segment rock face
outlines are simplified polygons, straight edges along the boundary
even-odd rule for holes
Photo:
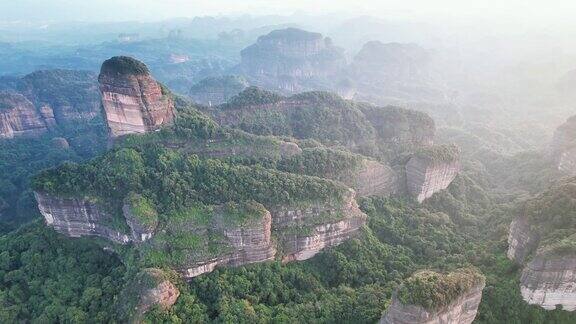
[[[562,125],[558,127],[554,134],[553,140],[551,144],[551,149],[550,154],[553,161],[558,169],[571,175],[576,175],[576,116],[572,116]]]
[[[174,104],[170,95],[151,77],[147,68],[144,64],[134,59],[126,57],[113,57],[103,63],[100,74],[98,78],[106,121],[108,125],[111,138],[134,133],[143,133],[155,130],[166,124],[170,124],[174,117]]]
[[[194,102],[210,106],[222,104],[248,87],[248,83],[244,78],[236,76],[225,76],[221,77],[211,77],[204,79],[192,86],[189,92],[190,97],[194,100]]]
[[[514,261],[522,267],[520,279],[520,288],[523,299],[528,303],[538,305],[548,310],[554,309],[559,305],[565,310],[572,311],[576,310],[576,249],[574,243],[576,239],[576,219],[574,215],[574,207],[576,203],[576,186],[573,179],[567,179],[537,196],[525,202],[521,209],[520,214],[515,218],[510,227],[508,242],[508,258]]]
[[[117,243],[124,244],[131,242],[131,238],[127,235],[119,231],[114,229],[109,225],[112,221],[112,216],[107,213],[103,208],[96,203],[86,199],[70,198],[59,198],[40,192],[35,192],[35,196],[38,204],[39,209],[44,218],[47,225],[52,227],[58,232],[71,237],[94,236],[105,238]]]
[[[537,255],[534,259],[527,264],[524,268],[521,275],[520,282],[521,293],[523,298],[527,303],[538,305],[548,310],[553,310],[560,304],[564,310],[571,311],[576,310],[576,255],[551,258],[552,259]]]
[[[448,305],[433,311],[426,310],[424,307],[416,305],[404,305],[394,296],[391,304],[386,311],[379,323],[384,324],[415,324],[419,323],[434,324],[469,324],[473,322],[477,314],[478,307],[481,301],[484,284],[480,284],[468,290],[455,300]]]
[[[39,111],[37,111],[32,103],[23,96],[19,94],[8,92],[0,92],[0,138],[12,138],[20,136],[34,136],[44,133],[48,128],[45,120]]]
[[[286,93],[300,92],[305,89],[318,89],[319,84],[326,83],[345,66],[346,62],[342,49],[333,46],[331,40],[318,33],[314,33],[294,28],[273,31],[266,35],[259,37],[256,43],[241,51],[241,62],[239,69],[243,75],[247,76],[252,84]]]
[[[354,188],[359,196],[368,196],[373,195],[388,196],[397,192],[398,188],[398,179],[395,171],[388,166],[373,160],[364,160],[360,169],[354,176],[350,184],[352,188]]]
[[[0,83],[0,87],[22,95],[28,99],[34,106],[48,128],[57,126],[64,130],[68,127],[77,128],[77,123],[89,121],[101,115],[100,107],[101,103],[97,80],[97,76],[93,72],[55,69],[57,70],[40,70],[8,83]]]
[[[532,231],[530,225],[525,217],[516,217],[510,225],[508,240],[509,247],[507,253],[508,258],[515,261],[520,264],[524,263],[528,255],[534,251],[538,244],[539,241],[538,232]]]
[[[222,234],[230,245],[231,251],[215,257],[197,262],[196,264],[180,271],[183,272],[185,278],[191,278],[212,271],[219,266],[238,266],[253,263],[273,260],[276,253],[276,249],[271,237],[271,228],[272,222],[270,212],[266,211],[256,220],[251,222],[249,226],[223,226],[223,219],[216,219],[216,221],[212,226],[212,230]]]
[[[305,260],[312,257],[324,248],[337,245],[353,236],[366,222],[366,215],[360,211],[355,199],[355,192],[350,190],[342,204],[315,205],[304,208],[297,208],[285,207],[274,209],[273,214],[273,228],[279,235],[283,254],[282,261],[287,262],[297,260]],[[344,218],[337,217],[344,214]]]
[[[417,154],[409,160],[406,166],[406,176],[408,192],[420,203],[430,197],[437,192],[447,188],[459,173],[461,168],[458,155],[452,155],[445,158],[439,158],[426,154]]]
[[[22,78],[19,83],[18,91],[27,97],[43,114],[45,119],[50,126],[56,124],[61,127],[74,126],[76,122],[88,121],[101,115],[100,107],[101,103],[100,96],[98,89],[97,77],[94,73],[85,71],[59,70],[42,70],[30,74]]]
[[[162,270],[154,268],[146,268],[138,273],[132,280],[130,280],[119,296],[118,306],[117,304],[119,318],[124,319],[130,323],[141,323],[146,313],[153,307],[157,306],[163,309],[169,309],[177,300],[180,295],[178,288],[173,284]]]

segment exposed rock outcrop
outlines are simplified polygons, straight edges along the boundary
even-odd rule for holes
[[[482,296],[482,291],[485,285],[484,277],[480,274],[468,271],[463,272],[457,271],[446,275],[428,271],[413,275],[393,296],[392,302],[383,315],[379,323],[384,324],[417,324],[421,323],[432,324],[471,324],[475,319]],[[435,290],[442,289],[446,291],[436,291],[429,294],[419,291],[414,292],[418,296],[431,296],[430,299],[421,300],[417,297],[411,296],[411,292],[405,289],[433,289]],[[419,284],[414,287],[409,286],[410,282],[423,276],[427,277],[424,283]],[[421,301],[428,306],[421,305]],[[441,297],[443,300],[434,300]]]
[[[573,183],[574,179],[565,180],[536,197],[525,202],[520,211],[520,215],[515,218],[510,227],[508,257],[522,267],[520,279],[520,288],[523,299],[528,303],[538,305],[548,310],[555,309],[559,304],[565,310],[572,311],[576,310],[576,219],[574,212],[576,205],[576,187]]]
[[[0,92],[0,138],[12,138],[20,136],[35,136],[44,133],[48,128],[44,118],[39,111],[37,111],[33,104],[22,95],[10,92]]]
[[[94,73],[86,71],[60,70],[41,70],[27,75],[20,80],[18,87],[18,91],[27,97],[42,113],[48,126],[75,127],[77,122],[88,121],[101,115],[100,107],[101,103],[100,96],[98,89],[97,77]]]
[[[111,138],[133,133],[143,133],[156,130],[163,125],[170,124],[174,117],[174,105],[171,95],[152,78],[147,68],[143,63],[128,57],[113,57],[103,63],[99,77],[100,88],[105,116],[109,129]]]
[[[260,215],[246,224],[237,224],[232,226],[225,224],[227,215],[218,212],[209,229],[195,228],[190,230],[197,231],[215,231],[222,234],[229,248],[229,251],[215,256],[211,258],[200,260],[182,270],[185,278],[191,278],[201,274],[213,271],[217,266],[238,266],[252,263],[269,261],[274,259],[276,252],[276,248],[271,236],[272,219],[269,211],[262,209]]]
[[[169,279],[165,272],[159,269],[153,268],[146,268],[138,273],[134,278],[129,281],[119,296],[117,307],[118,316],[123,319],[131,323],[141,323],[146,313],[153,307],[157,306],[163,309],[169,309],[177,300],[180,295],[180,291]]]
[[[397,192],[398,188],[398,178],[396,172],[388,166],[376,161],[370,160],[364,160],[360,169],[355,174],[350,184],[352,188],[354,188],[359,196],[368,196],[373,195],[388,196]]]
[[[345,65],[346,61],[342,49],[334,46],[329,38],[325,38],[320,34],[293,28],[272,31],[266,35],[259,37],[256,43],[241,51],[241,62],[239,69],[243,75],[247,76],[252,84],[286,93],[294,93],[309,89],[317,89],[323,85],[332,82],[330,78],[338,74]]]
[[[559,170],[571,175],[576,175],[576,116],[571,116],[565,123],[558,127],[554,134],[553,141],[552,139],[550,154],[553,161],[558,169]]]
[[[282,246],[282,260],[286,262],[297,260],[305,260],[312,257],[324,248],[337,245],[353,236],[366,222],[366,215],[358,207],[353,189],[349,191],[342,203],[320,204],[296,208],[288,206],[274,208],[272,212],[273,216],[273,227],[280,237],[279,241]]]
[[[539,241],[539,236],[538,232],[532,230],[530,225],[525,217],[516,217],[510,225],[508,240],[509,247],[507,253],[508,258],[515,261],[520,264],[525,263],[527,256],[535,250]]]
[[[379,323],[382,324],[415,324],[419,323],[434,324],[468,324],[472,323],[476,316],[481,299],[484,285],[479,285],[467,291],[454,301],[448,305],[437,310],[429,311],[421,306],[411,305],[404,305],[396,298],[393,299],[391,304],[382,318]]]
[[[520,285],[522,297],[527,303],[539,305],[545,309],[550,310],[556,309],[557,305],[561,305],[563,310],[572,311],[576,310],[576,254],[565,256],[556,256],[552,258],[546,257],[542,255],[538,255],[524,267],[520,279]]]
[[[74,198],[62,198],[40,192],[34,192],[38,205],[39,209],[44,218],[47,225],[52,227],[58,232],[71,237],[94,236],[105,238],[117,243],[124,244],[131,242],[131,237],[112,227],[113,217],[101,206],[97,203],[88,199]]]
[[[437,192],[447,188],[460,171],[459,151],[456,147],[450,146],[436,146],[421,150],[411,157],[406,166],[406,176],[408,192],[420,203],[430,197]]]

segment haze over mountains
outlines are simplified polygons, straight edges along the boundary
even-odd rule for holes
[[[537,24],[512,26],[501,23],[491,26],[477,20],[443,19],[424,3],[419,18],[388,14],[385,18],[339,14],[208,16],[141,22],[45,22],[33,15],[16,15],[20,6],[0,15],[25,16],[29,20],[0,23],[0,205],[0,322],[171,322],[278,323],[297,322],[346,323],[575,323],[576,307],[576,124],[574,104],[576,57],[568,26],[555,33],[536,31]],[[128,15],[143,17],[142,9],[161,8],[167,4],[125,1],[117,5],[138,8]],[[58,0],[45,13],[49,18],[61,4]],[[253,0],[226,9],[257,5]],[[97,12],[102,8],[92,1],[86,5]],[[334,9],[351,7],[337,0]],[[374,14],[385,7],[374,5]]]

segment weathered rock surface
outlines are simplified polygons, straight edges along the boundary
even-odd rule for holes
[[[565,123],[558,127],[554,134],[553,141],[552,139],[550,154],[553,161],[558,169],[571,175],[576,175],[576,116],[571,116]]]
[[[520,213],[513,221],[510,226],[508,242],[508,258],[514,261],[521,266],[520,288],[523,299],[528,303],[538,305],[548,310],[555,309],[559,304],[564,309],[570,311],[576,310],[576,249],[574,243],[576,239],[576,218],[574,218],[574,205],[576,201],[576,187],[573,183],[574,179],[566,179],[537,196],[526,201],[522,207]]]
[[[201,274],[213,271],[217,266],[238,266],[253,263],[269,261],[274,259],[276,252],[276,248],[271,236],[271,230],[272,222],[270,212],[266,211],[258,221],[251,222],[249,226],[240,226],[236,227],[224,226],[222,218],[212,225],[215,230],[223,235],[232,248],[231,252],[216,257],[208,260],[204,260],[191,267],[182,270],[185,278],[191,278]]]
[[[117,243],[124,244],[131,242],[131,238],[127,235],[117,230],[113,229],[110,225],[112,218],[103,208],[96,203],[87,199],[73,198],[61,198],[40,192],[34,192],[38,205],[39,209],[44,218],[47,225],[52,227],[58,232],[71,237],[94,236],[98,236],[112,241]]]
[[[67,127],[76,128],[78,122],[87,122],[101,115],[101,102],[96,73],[84,71],[66,70],[54,69],[56,70],[43,70],[37,71],[20,78],[16,78],[13,82],[5,83],[0,82],[0,87],[23,95],[34,105],[47,127],[52,128],[58,126],[65,131]]]
[[[273,227],[280,237],[279,241],[282,246],[282,260],[286,262],[297,260],[305,260],[312,257],[324,248],[337,245],[350,238],[366,223],[366,215],[358,207],[355,197],[355,192],[351,189],[342,203],[312,205],[305,208],[281,207],[273,209]]]
[[[45,120],[39,111],[37,111],[33,104],[22,95],[10,92],[0,92],[0,138],[12,138],[20,136],[33,136],[42,134],[48,129]]]
[[[448,305],[436,310],[430,311],[419,305],[405,305],[394,296],[390,305],[381,319],[379,323],[384,324],[416,324],[420,323],[433,324],[469,324],[473,322],[477,314],[478,307],[481,301],[484,284],[481,284],[474,287],[465,292],[455,300]]]
[[[516,217],[510,225],[508,240],[509,247],[507,253],[508,258],[520,264],[524,263],[528,255],[534,251],[538,245],[539,239],[538,233],[532,230],[528,221],[525,217]]]
[[[538,305],[548,310],[553,310],[560,304],[564,310],[571,311],[576,310],[576,255],[549,258],[537,255],[534,259],[527,264],[524,268],[521,275],[520,282],[521,293],[523,298],[527,303]]]
[[[386,165],[376,161],[365,159],[367,160],[362,161],[362,166],[355,174],[349,185],[356,190],[358,196],[368,196],[373,195],[388,196],[397,192],[398,188],[398,178],[396,173],[393,169]]]
[[[97,77],[94,73],[85,71],[61,70],[42,70],[27,75],[20,80],[18,87],[18,91],[27,97],[43,114],[48,126],[58,125],[62,127],[71,126],[80,121],[88,121],[100,115],[101,112],[100,107],[101,103],[100,96],[98,89]]]
[[[331,40],[318,33],[314,33],[294,28],[273,31],[266,35],[259,37],[256,43],[241,51],[241,63],[239,67],[242,74],[247,76],[252,84],[286,93],[293,93],[308,89],[318,89],[319,85],[332,81],[328,78],[337,75],[346,63],[345,57],[342,50],[332,44]]]
[[[154,268],[146,268],[138,273],[133,279],[129,281],[124,289],[121,293],[117,305],[119,318],[126,320],[131,323],[141,323],[146,313],[153,307],[157,306],[163,309],[168,309],[175,304],[180,295],[180,291],[168,278],[162,270]]]
[[[99,77],[100,88],[105,116],[109,129],[111,138],[133,133],[144,133],[158,129],[163,125],[172,123],[175,113],[173,100],[169,94],[151,77],[147,68],[144,64],[134,59],[126,57],[113,57],[103,63]]]
[[[418,155],[414,155],[406,165],[406,175],[407,187],[409,194],[413,196],[420,203],[432,196],[436,192],[446,189],[459,173],[461,167],[460,162],[458,157],[447,159],[438,159],[430,158]]]

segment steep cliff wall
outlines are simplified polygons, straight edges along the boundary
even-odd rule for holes
[[[171,123],[174,117],[174,104],[172,99],[150,75],[146,65],[134,59],[126,57],[113,57],[103,63],[99,77],[100,89],[102,96],[102,102],[107,123],[112,137],[120,136],[133,133],[143,133],[155,130],[163,125]]]
[[[66,70],[41,70],[27,75],[20,80],[18,87],[18,91],[27,97],[38,108],[52,113],[53,123],[62,127],[75,126],[74,123],[90,120],[101,115],[100,107],[101,103],[98,87],[97,77],[93,72]]]
[[[385,324],[415,324],[419,323],[436,324],[471,324],[475,318],[482,296],[482,291],[485,285],[484,276],[474,269],[465,268],[446,274],[439,273],[432,271],[423,271],[415,274],[406,280],[393,295],[392,302],[381,318],[380,323]]]
[[[406,166],[406,176],[408,192],[420,203],[431,196],[435,193],[448,187],[460,171],[459,151],[453,147],[441,147],[439,146],[417,152],[409,161]]]
[[[205,236],[211,231],[219,233],[222,237],[223,241],[227,248],[220,253],[210,255],[200,255],[189,259],[188,264],[185,268],[180,269],[185,278],[191,278],[212,271],[217,267],[222,266],[238,266],[252,263],[269,261],[274,259],[276,252],[276,248],[271,236],[271,226],[272,222],[270,212],[263,209],[260,214],[250,221],[243,224],[226,224],[226,219],[230,216],[219,211],[213,219],[209,229],[204,229],[196,227],[190,230]]]
[[[525,217],[516,217],[510,225],[508,240],[509,247],[507,253],[508,258],[515,261],[520,264],[524,263],[529,254],[535,250],[539,242],[539,236],[538,232],[532,230],[530,225]]]
[[[96,203],[87,199],[73,198],[61,198],[40,192],[35,192],[35,196],[38,204],[39,209],[44,218],[47,225],[52,227],[58,232],[71,237],[92,236],[97,236],[105,238],[117,243],[124,244],[131,242],[131,238],[127,235],[115,229],[111,226],[112,218],[103,208]]]
[[[522,297],[527,303],[538,305],[548,310],[555,309],[559,304],[564,309],[570,311],[576,310],[576,186],[573,178],[563,181],[537,196],[525,202],[520,209],[520,213],[510,226],[508,256],[522,267],[520,279],[520,286]]]
[[[576,175],[576,116],[571,116],[565,123],[558,127],[554,134],[554,136],[550,148],[550,156],[558,169],[571,175]]]
[[[346,183],[356,190],[358,196],[368,196],[372,195],[387,196],[396,193],[399,188],[398,179],[396,172],[388,166],[379,162],[371,160],[364,160],[361,167],[354,175],[350,182]]]
[[[396,298],[393,298],[391,305],[388,308],[379,323],[382,324],[415,324],[419,323],[434,324],[469,324],[473,322],[477,314],[479,303],[480,305],[484,284],[469,289],[454,301],[448,305],[437,310],[431,311],[427,310],[421,306],[411,305],[405,305]]]
[[[130,323],[141,323],[144,319],[146,312],[153,307],[159,307],[163,309],[169,309],[177,300],[180,295],[178,288],[171,282],[166,273],[159,269],[153,268],[146,268],[139,272],[129,281],[121,292],[116,305],[116,310],[118,314],[118,318]]]
[[[522,296],[527,303],[539,305],[545,309],[550,310],[556,309],[557,305],[562,305],[562,309],[569,311],[576,311],[576,255],[548,257],[538,255],[524,267],[520,279],[520,286]]]
[[[358,207],[353,190],[349,190],[343,202],[328,204],[316,204],[305,207],[296,208],[289,206],[277,207],[272,210],[274,230],[278,235],[282,253],[282,260],[286,262],[297,260],[305,260],[312,257],[324,248],[337,245],[353,236],[366,222],[366,216]]]
[[[43,116],[40,111],[37,111],[33,104],[22,95],[10,92],[0,92],[0,138],[12,138],[20,136],[33,136],[42,134],[48,129],[44,117],[49,117],[49,111],[43,111],[47,116]]]

